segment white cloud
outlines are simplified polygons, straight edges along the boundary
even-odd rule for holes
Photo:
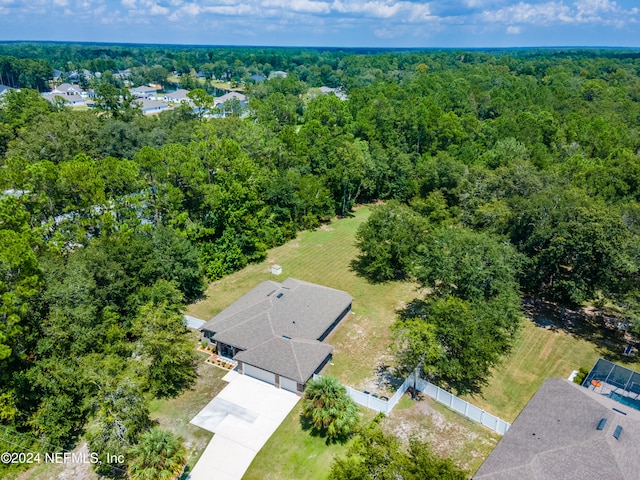
[[[377,1],[372,1],[361,3],[354,2],[344,3],[340,0],[336,0],[332,5],[332,10],[342,13],[349,13],[347,14],[357,13],[378,18],[389,18],[395,15],[401,7],[402,2],[392,3]]]
[[[291,10],[295,12],[314,13],[329,13],[330,9],[329,3],[321,1],[309,0],[266,0],[262,2],[262,6],[269,8],[274,7],[283,9],[284,11]]]
[[[572,19],[570,15],[570,9],[562,3],[551,2],[542,4],[532,4],[521,2],[520,3],[493,11],[486,11],[482,12],[483,21],[509,24],[520,23],[546,25],[557,21],[564,22],[570,22]]]
[[[152,15],[166,15],[169,13],[169,9],[166,7],[161,6],[156,4],[153,4],[149,9],[149,13]]]
[[[131,9],[135,8],[136,6],[136,0],[121,0],[121,4],[125,7]]]
[[[513,26],[508,26],[506,30],[506,32],[507,34],[516,35],[521,33],[521,27]]]
[[[53,0],[54,5],[63,7],[68,5],[69,3],[69,1],[67,0]]]
[[[638,8],[626,10],[613,1],[607,0],[579,0],[567,6],[563,1],[553,1],[545,3],[535,4],[523,2],[495,10],[484,10],[480,16],[483,21],[493,23],[502,23],[506,25],[515,24],[531,24],[541,26],[584,23],[621,26],[638,20],[632,17],[638,14]]]

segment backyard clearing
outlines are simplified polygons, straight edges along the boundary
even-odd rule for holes
[[[416,285],[405,282],[391,282],[383,284],[372,284],[352,271],[350,264],[358,252],[355,242],[355,231],[369,216],[372,207],[364,206],[355,211],[352,217],[336,220],[315,230],[300,232],[296,239],[269,251],[268,257],[263,263],[247,266],[242,270],[210,284],[202,301],[190,305],[186,313],[195,317],[208,320],[262,282],[268,280],[280,281],[291,277],[344,291],[354,298],[352,311],[331,334],[325,341],[334,347],[333,363],[326,368],[324,373],[336,376],[342,383],[364,390],[375,391],[375,384],[380,379],[375,371],[389,363],[391,338],[389,326],[395,321],[396,311],[417,295]],[[270,274],[270,268],[274,263],[283,267],[283,273],[278,276]]]
[[[627,343],[623,333],[606,327],[598,318],[592,315],[567,313],[567,309],[561,309],[563,315],[543,306],[536,309],[527,308],[527,316],[511,354],[494,370],[488,384],[480,394],[462,398],[508,422],[512,423],[547,377],[567,378],[573,370],[578,370],[581,366],[590,370],[600,356],[640,372],[640,364],[637,357],[623,356],[624,347]]]

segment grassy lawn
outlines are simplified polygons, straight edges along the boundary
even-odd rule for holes
[[[523,323],[523,328],[510,356],[503,361],[502,365],[494,370],[491,380],[480,395],[465,397],[468,401],[509,422],[514,420],[546,378],[554,377],[567,378],[573,370],[577,370],[581,367],[591,368],[600,356],[618,363],[626,363],[629,368],[640,370],[640,364],[635,360],[621,354],[626,343],[616,332],[604,330],[593,322],[585,321],[571,329],[560,328],[557,319],[547,318],[542,323],[540,318],[534,320],[528,319]]]
[[[337,220],[314,231],[301,232],[296,239],[270,251],[267,259],[262,263],[248,266],[242,270],[210,284],[205,294],[205,299],[190,306],[187,313],[198,318],[208,320],[260,283],[266,280],[282,281],[288,277],[292,277],[346,291],[354,297],[353,311],[325,341],[335,347],[333,364],[328,367],[325,373],[334,375],[346,384],[371,391],[375,390],[375,369],[389,362],[389,346],[391,342],[389,327],[395,318],[396,311],[416,295],[414,285],[401,282],[373,285],[351,271],[350,263],[357,253],[354,236],[359,225],[366,221],[370,213],[370,207],[365,206],[357,210],[353,217]],[[280,277],[270,274],[270,267],[275,262],[284,268]]]
[[[327,444],[325,438],[312,435],[307,431],[303,431],[301,426],[300,417],[302,410],[302,402],[299,402],[289,414],[266,444],[259,452],[243,477],[244,480],[292,479],[301,480],[319,480],[327,478],[334,456],[345,454],[350,442]],[[366,423],[374,419],[375,413],[366,409],[361,409],[361,422]]]

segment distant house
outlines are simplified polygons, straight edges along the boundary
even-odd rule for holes
[[[273,71],[269,73],[269,79],[278,78],[287,78],[288,74],[286,72],[282,71]]]
[[[202,327],[203,337],[216,346],[219,354],[237,360],[239,372],[296,393],[303,392],[307,381],[330,361],[333,347],[322,342],[351,310],[352,297],[346,292],[290,278],[281,283],[270,281],[263,282],[209,321]]]
[[[90,98],[92,99],[97,97],[96,93],[94,89],[90,89],[92,90],[84,91],[82,95],[85,98]]]
[[[138,99],[142,99],[157,100],[157,89],[153,87],[143,86],[137,86],[139,87],[130,88],[130,92],[134,97]]]
[[[190,92],[185,89],[181,89],[165,94],[162,98],[163,101],[171,103],[182,103],[180,102],[192,103],[191,99],[186,95]]]
[[[69,104],[69,106],[81,106],[85,105],[85,98],[84,98],[80,95],[68,95],[64,97],[65,102]]]
[[[635,480],[640,477],[640,411],[622,405],[606,396],[563,379],[546,380],[526,406],[474,476],[473,480],[506,480],[510,479],[527,480],[582,480],[586,479]]]
[[[113,73],[114,78],[118,78],[122,79],[129,78],[132,74],[131,68],[130,70],[129,68],[124,70],[120,70],[117,72]]]
[[[341,88],[335,88],[324,86],[320,86],[319,89],[321,93],[326,95],[329,94],[333,94],[337,96],[340,100],[346,100],[347,96]]]
[[[261,83],[265,81],[265,77],[261,75],[257,74],[255,74],[249,77],[249,79],[255,83]]]
[[[219,108],[223,106],[225,102],[231,101],[232,100],[236,100],[242,104],[243,106],[246,105],[246,97],[244,94],[237,92],[233,91],[220,96],[215,98],[214,103],[215,107]]]
[[[58,93],[48,92],[42,94],[42,97],[49,101],[53,103],[63,102],[65,106],[83,106],[87,104],[84,97],[80,95],[74,94],[64,94]]]
[[[232,91],[214,99],[214,107],[220,110],[220,114],[217,116],[223,117],[223,118],[233,113],[231,108],[232,106],[230,102],[237,101],[239,105],[242,109],[246,108],[247,104],[247,100],[245,95],[238,92]]]
[[[0,96],[4,95],[5,94],[12,89],[9,87],[5,85],[0,84]]]
[[[161,101],[157,100],[152,100],[145,98],[139,98],[136,102],[140,107],[144,115],[150,115],[159,113],[163,111],[169,110],[169,106],[165,103]]]
[[[53,89],[50,93],[52,95],[63,95],[70,96],[77,95],[79,96],[83,94],[83,90],[79,87],[77,85],[73,85],[68,83],[63,83]]]

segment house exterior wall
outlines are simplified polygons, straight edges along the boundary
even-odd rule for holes
[[[353,304],[349,304],[349,305],[336,319],[318,339],[318,341],[324,341],[324,340],[333,330],[347,314],[351,311],[352,305]]]

